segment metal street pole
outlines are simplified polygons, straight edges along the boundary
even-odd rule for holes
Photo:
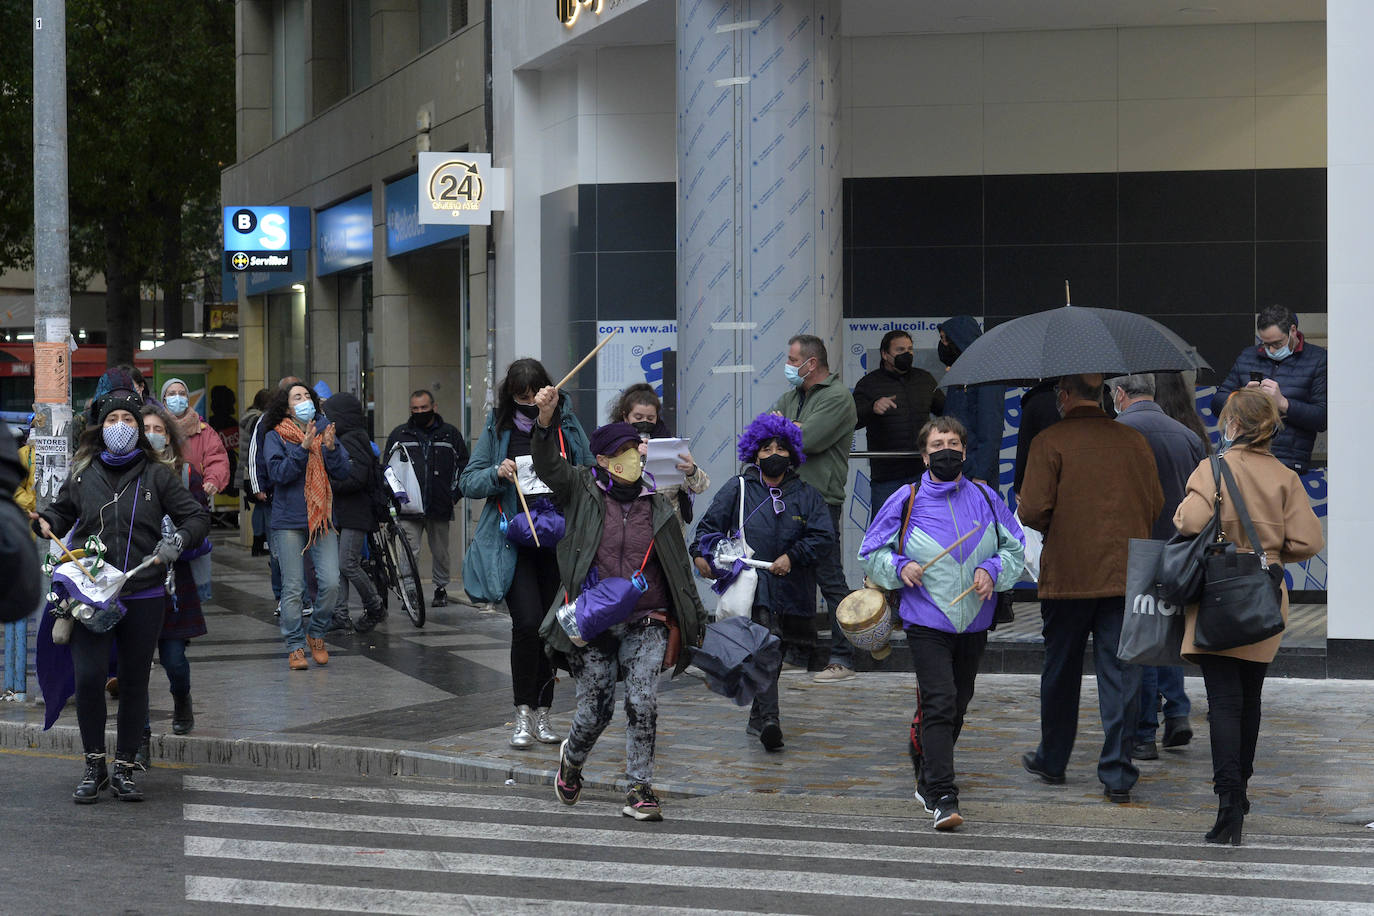
[[[66,45],[64,0],[34,0],[33,87],[35,308],[34,350],[35,416],[32,438],[35,448],[35,481],[39,507],[49,505],[66,478],[69,459],[69,436],[73,413],[71,403],[71,310],[69,248]]]

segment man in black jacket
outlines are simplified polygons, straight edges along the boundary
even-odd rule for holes
[[[917,451],[917,434],[932,414],[943,414],[944,393],[938,389],[936,379],[926,371],[913,367],[913,340],[906,331],[894,330],[885,334],[880,344],[881,365],[861,378],[852,391],[859,420],[855,428],[866,428],[868,449],[875,451]],[[924,469],[920,457],[870,459],[870,520],[874,517],[889,497],[904,486],[918,481]]]
[[[435,401],[431,391],[420,389],[412,393],[410,400],[410,421],[394,429],[389,436],[384,454],[384,465],[391,466],[397,462],[409,462],[420,485],[420,494],[409,494],[411,508],[418,502],[421,511],[402,516],[401,523],[414,548],[418,550],[422,531],[427,536],[433,562],[432,571],[435,590],[431,607],[442,607],[448,604],[446,588],[450,581],[449,562],[449,532],[454,507],[461,495],[458,480],[470,456],[467,446],[458,428],[444,422],[435,411]]]

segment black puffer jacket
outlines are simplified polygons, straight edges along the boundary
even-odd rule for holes
[[[944,411],[945,393],[937,388],[937,381],[929,372],[912,367],[904,375],[880,367],[861,378],[853,391],[858,420],[857,428],[867,428],[867,446],[871,451],[917,451],[917,434],[932,414],[939,415]],[[909,457],[893,459],[870,459],[870,479],[876,482],[915,478],[924,469],[920,458]],[[884,397],[893,399],[897,406],[880,415],[874,412],[874,402]]]
[[[366,431],[366,420],[360,403],[354,394],[342,392],[329,397],[323,404],[324,414],[334,423],[337,440],[347,451],[350,463],[350,474],[346,480],[330,480],[333,491],[333,515],[335,528],[369,531],[375,530],[379,521],[376,514],[377,494],[382,482],[381,470]]]
[[[0,622],[9,622],[23,618],[33,611],[39,602],[41,587],[38,562],[26,519],[21,509],[12,497],[26,475],[18,457],[15,441],[7,426],[0,425],[0,569],[5,570],[6,586],[4,594],[0,596]]]
[[[403,447],[421,484],[425,518],[446,522],[453,518],[453,507],[461,496],[459,479],[469,459],[469,451],[460,431],[436,413],[433,421],[427,429],[420,429],[408,422],[397,427],[390,433],[383,455],[383,463],[389,463],[394,453]]]
[[[162,516],[169,516],[178,529],[185,545],[198,545],[209,535],[209,513],[197,503],[177,473],[165,465],[140,457],[125,467],[108,467],[99,458],[67,479],[56,500],[40,514],[59,538],[71,534],[69,545],[80,548],[91,534],[98,534],[107,548],[106,563],[123,571],[137,565],[154,550],[161,539]],[[165,576],[165,568],[152,566],[132,578],[123,590],[128,594],[158,585]]]

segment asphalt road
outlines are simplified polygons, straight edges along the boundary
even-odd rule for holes
[[[323,910],[416,914],[531,911],[565,914],[668,911],[864,914],[1052,911],[1210,913],[1374,913],[1374,839],[1358,830],[1325,836],[1250,834],[1240,849],[1204,845],[1196,830],[1052,824],[1054,811],[999,821],[975,819],[955,834],[935,833],[917,807],[879,800],[749,795],[666,801],[663,824],[641,824],[620,816],[621,797],[588,792],[574,809],[556,803],[550,790],[408,779],[316,778],[197,767],[159,767],[142,779],[147,801],[76,806],[69,796],[82,768],[78,760],[22,751],[0,752],[0,817],[9,854],[0,859],[0,911],[6,914],[239,913]]]

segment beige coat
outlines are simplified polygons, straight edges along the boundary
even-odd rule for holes
[[[1298,475],[1267,452],[1238,445],[1226,452],[1225,461],[1231,470],[1269,561],[1286,563],[1303,561],[1321,550],[1324,543],[1321,527]],[[1209,461],[1203,460],[1189,478],[1186,495],[1175,513],[1174,520],[1179,532],[1186,535],[1198,533],[1212,517],[1215,485]],[[1215,654],[1266,663],[1272,662],[1281,643],[1282,633],[1260,642],[1213,653],[1206,653],[1196,647],[1193,641],[1197,607],[1187,608],[1182,655],[1190,660],[1200,654]],[[1221,523],[1225,535],[1241,549],[1251,548],[1228,492],[1223,488]],[[1285,586],[1282,592],[1282,613],[1286,624],[1288,614],[1288,594]]]

